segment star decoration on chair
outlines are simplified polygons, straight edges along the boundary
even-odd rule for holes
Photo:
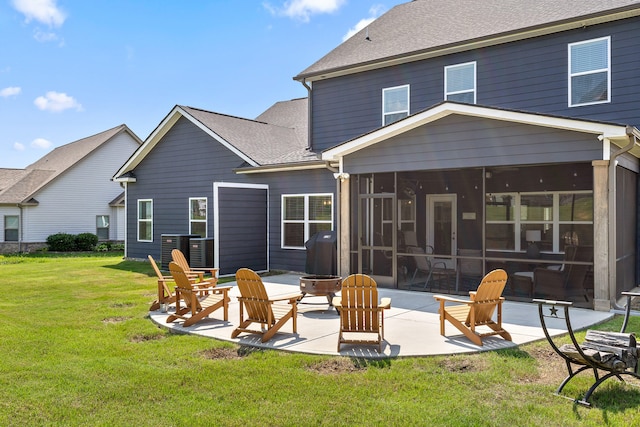
[[[557,316],[558,309],[555,306],[551,306],[549,310],[550,310],[550,316],[554,317],[558,317]]]

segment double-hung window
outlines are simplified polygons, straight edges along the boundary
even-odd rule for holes
[[[100,240],[109,240],[109,215],[96,215],[96,234]]]
[[[4,241],[18,241],[19,233],[19,216],[15,215],[5,215],[4,218]]]
[[[189,203],[190,209],[189,214],[190,234],[200,235],[200,237],[207,237],[207,200],[204,196],[203,198],[189,198]]]
[[[322,231],[328,231],[332,230],[333,222],[333,194],[310,194],[306,195],[282,195],[282,248],[305,249],[304,245],[307,240],[316,233]]]
[[[445,83],[445,90],[444,99],[454,101],[476,104],[476,62],[469,62],[445,67],[444,79]]]
[[[569,60],[568,64],[569,70],[568,90],[569,96],[568,102],[570,107],[576,106],[610,102],[611,77],[610,60],[610,36],[596,39],[569,44],[568,51]]]
[[[383,113],[382,124],[387,125],[402,119],[409,115],[409,85],[403,85],[405,86],[400,86],[383,89],[382,95]]]
[[[150,199],[138,199],[138,213],[137,217],[138,227],[137,226],[138,233],[137,237],[138,241],[153,241],[153,201]]]

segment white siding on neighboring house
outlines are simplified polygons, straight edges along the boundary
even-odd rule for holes
[[[4,206],[0,206],[0,242],[3,242],[5,240],[4,219],[5,216],[20,216],[20,211],[18,207]]]
[[[124,206],[119,207],[111,207],[112,214],[111,218],[110,237],[111,240],[125,241],[125,234],[126,212]]]
[[[125,223],[114,218],[114,209],[108,204],[124,190],[118,183],[111,181],[113,175],[137,147],[135,140],[127,133],[123,132],[102,145],[46,186],[34,196],[40,205],[23,209],[24,237],[24,242],[44,242],[49,235],[61,232],[75,234],[87,232],[96,234],[96,215],[110,215],[110,236],[124,236],[124,230],[116,230],[112,228]]]

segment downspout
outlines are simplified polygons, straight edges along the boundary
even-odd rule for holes
[[[121,189],[123,187],[125,193],[124,198],[125,202],[124,213],[124,226],[123,224],[124,232],[124,259],[126,259],[128,254],[128,220],[129,216],[128,212],[129,208],[128,199],[128,182],[120,182]]]
[[[312,90],[310,86],[306,83],[305,79],[302,79],[301,82],[306,89],[308,93],[307,98],[307,107],[308,111],[307,124],[307,150],[311,151],[313,146],[312,141],[312,128],[311,123],[312,111],[311,94]]]
[[[616,250],[617,238],[615,229],[616,219],[616,194],[617,190],[616,173],[617,158],[625,153],[629,152],[638,142],[638,135],[634,127],[630,126],[626,126],[626,134],[630,141],[627,145],[615,151],[611,156],[609,164],[609,192],[608,196],[609,208],[608,229],[609,249],[609,293],[611,306],[615,309],[620,310],[625,308],[619,306],[616,299],[616,290],[617,284],[616,269],[617,257]]]

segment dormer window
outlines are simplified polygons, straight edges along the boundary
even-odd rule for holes
[[[409,115],[409,85],[403,85],[405,86],[400,86],[383,89],[382,95],[383,115],[382,124],[387,125],[402,119]]]
[[[610,102],[610,36],[596,39],[574,43],[568,45],[569,65],[569,107]]]
[[[445,67],[445,92],[444,99],[453,101],[476,104],[476,62],[469,62]]]

